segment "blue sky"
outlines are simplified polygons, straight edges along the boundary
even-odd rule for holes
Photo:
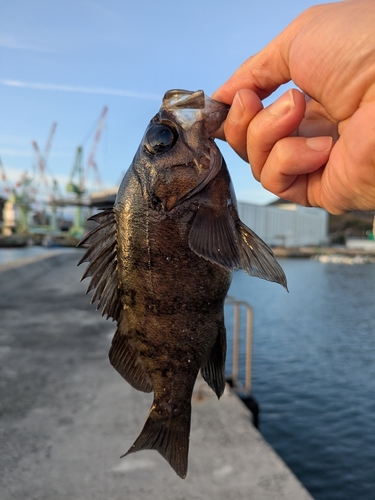
[[[131,162],[148,122],[159,108],[164,91],[172,88],[203,89],[209,96],[246,59],[270,41],[297,15],[315,2],[305,0],[281,2],[274,0],[193,0],[189,1],[169,0],[53,0],[1,0],[0,5],[0,154],[8,179],[16,180],[25,169],[31,171],[36,162],[31,141],[36,140],[43,151],[53,121],[57,125],[48,162],[49,169],[64,187],[69,178],[78,145],[83,145],[86,159],[91,148],[96,123],[104,106],[108,106],[107,118],[96,156],[103,188],[117,185]],[[239,200],[262,204],[275,199],[253,179],[249,167],[225,143],[217,141],[229,168]]]

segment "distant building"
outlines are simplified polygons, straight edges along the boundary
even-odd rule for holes
[[[98,191],[91,193],[90,198],[90,202],[91,206],[98,207],[104,207],[111,206],[114,204],[118,189],[117,187],[115,188],[109,188],[104,190]]]
[[[374,254],[375,250],[375,241],[374,239],[364,238],[347,238],[346,241],[346,248],[349,250],[357,250],[368,251]]]
[[[273,246],[295,247],[304,246],[314,246],[323,245],[328,243],[328,214],[325,210],[318,208],[303,207],[298,205],[281,200],[266,206],[254,205],[242,202],[238,202],[239,213],[241,220],[264,240],[268,245]]]

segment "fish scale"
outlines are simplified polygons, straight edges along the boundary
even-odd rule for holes
[[[133,161],[120,186],[114,206],[92,217],[99,225],[81,241],[89,247],[79,263],[90,262],[82,278],[92,276],[88,290],[94,289],[93,296],[102,312],[118,323],[109,354],[110,361],[117,371],[136,389],[154,393],[154,401],[141,433],[126,454],[146,449],[155,449],[167,460],[181,478],[187,475],[192,393],[198,371],[219,397],[223,394],[225,383],[226,332],[224,322],[224,302],[234,270],[243,268],[249,275],[280,283],[286,288],[286,279],[270,248],[252,231],[240,221],[229,173],[220,152],[210,134],[220,126],[228,113],[228,106],[209,98],[201,91],[170,90],[165,94],[160,110],[150,121]]]

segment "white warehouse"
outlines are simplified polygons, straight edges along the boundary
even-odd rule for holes
[[[261,206],[240,202],[238,204],[239,215],[242,221],[269,245],[274,246],[295,247],[312,245],[314,246],[327,244],[328,240],[328,214],[325,210],[318,208],[309,208],[290,203],[283,203]]]

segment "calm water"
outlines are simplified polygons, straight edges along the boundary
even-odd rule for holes
[[[305,260],[280,260],[288,278],[289,294],[278,285],[251,278],[242,272],[235,273],[230,294],[252,303],[254,310],[253,371],[253,395],[260,405],[260,431],[317,500],[373,500],[375,496],[375,264],[358,265],[328,264]]]

